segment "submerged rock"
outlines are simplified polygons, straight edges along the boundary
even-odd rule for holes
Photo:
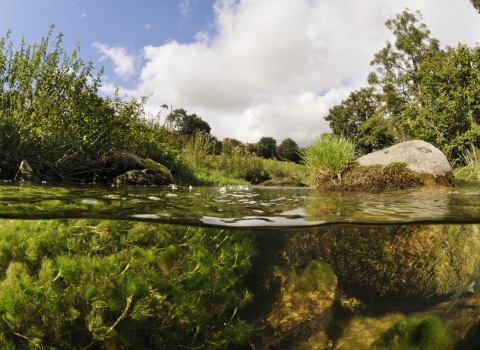
[[[311,259],[317,259],[328,262],[340,280],[364,296],[373,295],[385,295],[405,300],[445,299],[468,286],[478,271],[480,260],[480,230],[478,225],[426,225],[420,226],[356,227],[333,227],[299,233],[285,246],[285,253],[293,264],[303,266]]]
[[[264,332],[261,336],[261,340],[254,345],[258,349],[290,349],[290,343],[301,335],[326,327],[332,316],[332,305],[335,299],[337,278],[328,264],[318,261],[310,261],[304,270],[291,266],[276,266],[273,271],[273,275],[266,280],[266,289],[272,294],[272,298],[267,301],[270,305],[267,312],[257,322],[258,326],[262,326]]]
[[[391,314],[374,317],[372,316],[355,316],[350,319],[343,330],[341,335],[336,344],[336,349],[349,350],[366,350],[371,349],[373,343],[383,335],[388,329],[401,320],[405,319],[405,315],[398,313]]]
[[[26,160],[22,160],[22,161],[16,174],[15,173],[14,181],[19,181],[40,182],[40,178],[37,176],[29,165]]]

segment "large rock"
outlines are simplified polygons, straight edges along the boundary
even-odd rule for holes
[[[107,160],[105,168],[108,169],[102,173],[102,181],[108,182],[112,181],[119,176],[133,170],[149,170],[151,175],[154,171],[156,173],[164,173],[170,183],[174,183],[173,178],[169,170],[164,166],[148,158],[142,158],[125,150],[123,151],[118,151]]]
[[[27,162],[26,160],[22,160],[22,161],[16,174],[15,175],[14,180],[17,181],[21,181],[38,182],[41,180],[40,179],[34,172]]]
[[[266,303],[258,308],[264,312],[255,322],[260,332],[257,338],[252,340],[256,349],[291,349],[291,342],[314,331],[325,330],[333,314],[332,306],[336,296],[337,278],[329,265],[323,262],[313,260],[308,263],[304,269],[298,268],[291,265],[275,266],[272,274],[268,276],[264,282],[266,291],[269,297],[264,299]]]
[[[385,149],[362,156],[357,161],[360,165],[365,166],[380,165],[385,166],[394,163],[406,163],[408,169],[420,175],[424,180],[426,184],[449,185],[451,181],[449,178],[451,170],[450,165],[445,155],[438,149],[429,143],[421,140],[414,140],[400,143]]]
[[[411,226],[390,226],[380,227],[356,226],[326,227],[312,231],[300,232],[289,241],[284,249],[292,264],[303,266],[312,259],[317,259],[330,264],[339,280],[349,285],[350,291],[356,291],[360,296],[383,295],[399,300],[422,301],[428,300],[432,301],[443,300],[449,297],[460,295],[478,274],[480,259],[480,225],[435,225]]]
[[[118,176],[113,180],[115,185],[119,186],[126,185],[149,186],[166,186],[172,183],[168,175],[163,171],[147,169],[141,170],[133,170],[129,171],[122,175]]]

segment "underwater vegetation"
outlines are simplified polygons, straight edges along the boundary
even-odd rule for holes
[[[120,349],[161,349],[200,348],[219,349],[244,343],[253,327],[238,318],[237,312],[252,300],[252,292],[242,287],[242,282],[251,267],[250,258],[256,254],[251,233],[247,231],[231,231],[119,221],[80,220],[31,221],[0,220],[0,349]]]
[[[418,350],[449,350],[455,348],[455,341],[452,335],[444,327],[441,320],[436,317],[430,316],[421,318],[411,318],[399,321],[395,324],[377,340],[373,343],[371,349],[380,350],[380,349],[401,350],[405,349]]]

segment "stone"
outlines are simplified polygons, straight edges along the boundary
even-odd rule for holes
[[[291,342],[315,331],[319,331],[326,328],[333,315],[333,310],[332,306],[335,300],[337,284],[337,278],[330,266],[324,262],[311,260],[304,269],[289,265],[274,266],[272,275],[265,280],[265,290],[269,291],[270,298],[266,298],[267,308],[263,306],[259,308],[269,310],[256,321],[257,326],[264,330],[260,341],[253,341],[256,349],[291,349]]]
[[[103,171],[101,176],[103,181],[107,182],[112,181],[119,176],[133,170],[144,170],[146,169],[155,172],[163,173],[168,179],[169,183],[174,183],[173,178],[169,170],[164,166],[148,158],[143,158],[124,150],[122,151],[118,151],[106,161],[106,171]],[[127,178],[133,179],[134,177],[138,178],[142,174],[138,173],[132,173]],[[150,173],[151,176],[154,173]],[[137,174],[137,176],[132,175]]]
[[[425,302],[447,301],[451,297],[458,297],[465,291],[477,274],[480,261],[480,225],[414,225],[397,226],[392,225],[383,227],[367,226],[349,226],[327,227],[299,233],[291,238],[284,248],[285,253],[293,265],[303,265],[313,259],[324,261],[331,266],[339,280],[349,285],[349,290],[359,298],[373,295],[394,298],[398,301]]]
[[[22,161],[16,174],[15,173],[14,181],[19,181],[40,182],[40,178],[37,176],[29,165],[26,160],[22,160]]]
[[[406,163],[408,169],[420,175],[424,180],[426,185],[450,185],[449,175],[451,171],[450,165],[445,155],[438,149],[429,143],[421,140],[413,140],[400,143],[385,149],[374,152],[363,156],[356,160],[362,166],[380,165],[385,166],[394,163]]]
[[[119,186],[126,185],[149,186],[166,186],[172,183],[171,178],[171,174],[165,172],[160,170],[145,169],[141,170],[131,170],[126,172],[126,173],[116,177],[113,181],[115,185]]]

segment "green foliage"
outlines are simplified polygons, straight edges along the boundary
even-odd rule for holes
[[[207,347],[220,350],[231,344],[242,345],[253,327],[234,318],[235,314],[252,300],[252,295],[240,285],[250,268],[250,258],[255,254],[252,235],[247,232],[223,231],[128,222],[79,220],[75,221],[0,221],[0,241],[3,245],[0,255],[0,343],[6,348],[85,348],[95,345],[109,348],[162,349]]]
[[[298,144],[290,138],[286,138],[288,139],[283,140],[281,144],[278,147],[276,151],[277,156],[281,159],[291,161],[295,163],[299,163],[301,161],[300,150]]]
[[[305,149],[303,157],[306,165],[310,173],[310,181],[312,184],[316,182],[316,177],[319,171],[333,173],[340,179],[342,171],[355,159],[355,144],[351,142],[342,136],[323,134],[313,139],[310,145]]]
[[[210,134],[211,128],[209,124],[195,114],[188,115],[186,110],[182,109],[176,109],[166,117],[167,128],[171,130],[176,130],[182,134],[188,135],[192,135],[196,133]]]
[[[439,52],[439,40],[430,37],[430,32],[424,23],[420,23],[422,17],[419,11],[412,13],[407,9],[401,13],[397,14],[395,18],[387,20],[385,24],[392,32],[396,38],[394,45],[388,41],[386,47],[374,55],[371,65],[376,66],[376,71],[371,73],[368,79],[369,83],[380,88],[385,97],[389,109],[397,112],[401,110],[402,106],[394,107],[394,104],[416,102],[421,102],[420,78],[418,72],[421,63],[433,55]]]
[[[460,44],[455,48],[449,47],[444,51],[440,49],[438,39],[431,38],[429,29],[421,21],[422,17],[419,12],[412,13],[407,9],[385,23],[395,36],[395,42],[388,42],[384,48],[375,54],[371,64],[377,69],[369,75],[368,81],[371,87],[354,92],[338,106],[333,107],[325,118],[335,134],[348,137],[356,142],[359,154],[367,153],[389,146],[395,142],[411,139],[420,139],[431,143],[445,153],[451,163],[464,164],[463,153],[472,143],[475,147],[480,147],[480,124],[479,83],[480,51],[479,47],[471,48]]]
[[[0,142],[0,165],[2,177],[12,178],[22,160],[27,159],[29,163],[42,178],[72,181],[91,181],[95,174],[103,169],[106,160],[117,150],[126,149],[139,155],[149,157],[168,166],[175,164],[175,154],[162,142],[158,131],[147,128],[144,109],[145,99],[126,101],[115,92],[112,97],[102,98],[97,95],[101,84],[101,69],[96,76],[92,76],[93,64],[83,62],[78,56],[78,47],[68,56],[61,46],[62,34],[58,34],[54,41],[51,28],[47,36],[41,40],[39,44],[26,45],[22,42],[19,49],[15,51],[7,33],[6,37],[0,39],[0,134],[5,135]]]
[[[464,45],[459,45],[455,48],[448,48],[446,52],[437,55],[422,63],[419,72],[423,97],[423,107],[413,104],[409,105],[401,119],[403,129],[414,138],[419,138],[431,143],[443,151],[451,161],[463,163],[462,151],[472,144],[476,147],[480,147],[480,104],[478,97],[480,90],[479,70],[480,60],[480,48],[471,49]]]
[[[454,338],[445,328],[439,318],[431,316],[432,317],[414,318],[403,320],[396,323],[372,345],[372,349],[400,349],[437,350],[446,350],[455,349],[455,342]]]
[[[476,10],[480,12],[480,0],[470,0],[470,1]]]
[[[393,144],[395,135],[394,131],[389,121],[380,115],[381,104],[379,95],[374,93],[373,88],[363,88],[358,91],[352,92],[347,99],[341,102],[341,104],[330,109],[328,114],[324,119],[330,122],[330,127],[336,135],[341,135],[355,141],[358,154],[366,154],[389,146]]]
[[[258,156],[263,158],[268,159],[275,157],[277,148],[276,140],[274,138],[270,137],[263,137],[259,140],[258,145],[258,149],[257,154]]]

